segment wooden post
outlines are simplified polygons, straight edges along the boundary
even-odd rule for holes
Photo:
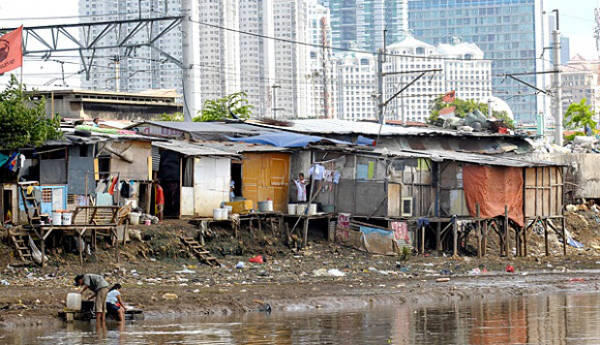
[[[545,251],[545,255],[547,256],[551,255],[549,253],[549,251],[548,234],[547,221],[545,218],[543,221],[544,235]]]
[[[290,231],[288,223],[284,221],[283,227],[284,225],[286,239],[285,240],[286,245],[288,245],[289,246],[291,242],[290,241]]]
[[[484,256],[486,255],[487,245],[487,240],[488,226],[487,221],[484,221],[483,224],[482,243],[482,256]]]
[[[436,251],[441,254],[442,250],[443,250],[442,246],[441,237],[441,222],[438,221],[441,216],[440,196],[441,190],[441,166],[440,168],[441,163],[437,163],[436,176],[437,181],[436,186],[436,216],[438,220],[436,228]]]
[[[45,265],[45,241],[44,230],[40,228],[41,240],[41,267],[43,268]]]
[[[476,228],[477,242],[477,254],[478,258],[482,258],[482,247],[481,249],[482,244],[481,227],[481,223],[479,219],[480,217],[480,207],[479,203],[476,203],[476,210],[477,224]]]
[[[425,227],[423,224],[421,227],[421,236],[420,249],[421,255],[425,256]]]
[[[308,243],[308,234],[309,222],[309,218],[307,215],[304,220],[303,235],[303,247],[306,247]]]
[[[509,257],[511,256],[510,243],[510,235],[508,217],[508,207],[509,206],[505,205],[504,225],[505,231],[505,246],[506,256]]]
[[[80,230],[77,231],[78,235],[78,246],[79,254],[80,264],[83,265],[83,260],[82,256],[83,246],[85,245],[83,242],[81,232]]]
[[[115,237],[116,247],[115,245],[116,251],[116,262],[118,263],[120,262],[120,258],[119,243],[117,229],[115,226],[111,231],[111,233],[113,233]],[[125,237],[125,234],[122,235]]]
[[[563,255],[566,256],[567,254],[567,248],[566,229],[566,219],[563,215],[562,220],[562,227],[563,245]]]
[[[454,219],[453,228],[453,256],[457,256],[458,252],[458,228],[457,221],[458,220]]]

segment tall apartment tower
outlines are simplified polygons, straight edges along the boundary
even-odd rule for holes
[[[504,99],[510,106],[518,122],[534,122],[538,114],[546,111],[549,101],[542,95],[536,95],[536,90],[510,79],[505,79],[503,75],[513,73],[528,73],[547,70],[549,63],[541,59],[536,59],[544,54],[548,59],[552,52],[544,52],[544,47],[548,47],[548,29],[543,16],[542,0],[504,0],[492,1],[470,0],[408,0],[409,25],[413,36],[430,44],[451,43],[454,38],[458,38],[462,41],[477,44],[484,53],[485,58],[493,61],[492,69],[494,76],[492,83],[494,95]],[[547,88],[549,80],[547,75],[533,75],[518,76],[525,81],[542,89]]]
[[[88,80],[84,73],[81,78],[81,87],[87,89],[133,92],[149,89],[176,89],[180,94],[182,90],[182,83],[181,72],[178,66],[170,62],[162,56],[158,52],[147,47],[141,47],[134,50],[127,57],[124,49],[103,50],[97,53],[98,57],[93,60],[96,66],[92,69]],[[89,22],[134,19],[139,17],[180,15],[181,11],[181,0],[125,0],[79,0],[79,14],[87,17],[81,21],[91,21]],[[182,55],[181,30],[173,30],[154,43],[161,49],[177,59],[181,59]],[[103,41],[113,43],[117,40],[115,31],[110,31]],[[123,26],[121,35],[125,35],[134,29],[135,23]],[[158,26],[152,29],[158,32],[165,28]],[[102,28],[94,28],[95,31]]]
[[[363,49],[374,51],[384,46],[384,29],[387,33],[385,38],[389,44],[399,41],[408,31],[408,0],[321,0],[322,4],[330,9],[331,15],[331,23],[334,45],[349,48],[354,46]]]
[[[240,74],[241,90],[247,93],[249,103],[254,106],[253,115],[260,117],[271,117],[273,113],[272,109],[273,101],[273,86],[277,87],[275,83],[275,42],[270,39],[265,39],[255,36],[241,34],[240,39]],[[274,36],[273,2],[269,0],[240,0],[239,7],[239,27],[241,31],[272,37]]]

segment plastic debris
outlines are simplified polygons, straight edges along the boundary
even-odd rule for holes
[[[513,273],[515,272],[515,268],[512,265],[508,264],[507,263],[505,270],[508,273]]]
[[[343,277],[347,274],[337,269],[332,269],[326,270],[325,268],[321,268],[313,271],[313,275],[316,277],[330,276],[333,277]]]
[[[262,255],[256,255],[256,256],[249,259],[249,262],[253,263],[257,263],[262,264],[266,261]]]
[[[235,267],[237,269],[243,269],[245,265],[245,263],[241,261],[237,263]]]
[[[166,293],[162,295],[162,298],[165,300],[173,300],[178,299],[178,295],[177,295],[173,293]]]
[[[436,282],[440,283],[443,282],[449,282],[450,280],[450,278],[446,278],[448,277],[444,278],[440,278],[436,279]]]

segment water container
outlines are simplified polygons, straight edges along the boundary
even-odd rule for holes
[[[309,207],[308,215],[315,215],[317,212],[317,204],[313,203],[311,203]]]
[[[295,215],[297,211],[297,204],[288,204],[288,214],[291,215]]]
[[[267,211],[269,212],[273,212],[274,209],[273,205],[273,201],[271,200],[267,200]]]
[[[140,221],[140,218],[141,214],[139,213],[134,212],[130,212],[129,214],[129,218],[130,224],[134,225],[138,225]]]
[[[307,204],[297,204],[297,208],[296,213],[298,215],[304,215],[307,208]]]
[[[259,212],[268,212],[268,201],[258,201],[258,208]]]
[[[51,222],[52,220],[52,225],[62,225],[62,214],[63,213],[56,211],[52,213],[52,217]]]
[[[223,208],[217,208],[213,209],[213,216],[214,220],[226,220],[227,218],[227,210]]]
[[[66,302],[67,300],[67,309],[77,311],[81,310],[81,306],[82,302],[80,293],[69,293],[68,292]]]
[[[65,212],[63,213],[62,214],[62,225],[71,225],[72,223],[72,213],[70,212]]]
[[[227,217],[231,216],[233,213],[233,206],[229,205],[225,205],[224,207],[227,211]]]

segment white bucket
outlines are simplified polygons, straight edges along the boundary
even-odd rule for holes
[[[64,212],[63,214],[62,212],[62,225],[71,225],[72,223],[72,213],[68,212]]]
[[[297,204],[296,214],[299,215],[304,215],[307,208],[307,204]]]
[[[233,206],[229,205],[225,205],[224,208],[226,209],[227,213],[227,217],[231,216],[233,213]]]
[[[140,221],[141,213],[134,212],[130,212],[129,215],[129,220],[130,224],[135,225],[141,224],[140,223]]]
[[[273,204],[273,200],[267,200],[267,211],[269,212],[273,212],[274,208]]]
[[[67,294],[66,305],[67,309],[76,311],[80,311],[81,309],[81,294],[79,293],[69,293]]]
[[[297,209],[298,204],[288,204],[288,214],[291,215],[296,215]]]
[[[213,209],[213,218],[216,220],[226,220],[227,218],[227,209],[223,208],[217,208]]]
[[[62,225],[62,213],[57,212],[53,212],[51,222],[52,220],[52,225]]]
[[[310,204],[309,208],[308,215],[315,215],[317,212],[317,204],[311,203],[313,204]]]

